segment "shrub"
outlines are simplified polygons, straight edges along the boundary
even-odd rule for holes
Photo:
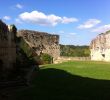
[[[42,64],[51,64],[53,61],[53,57],[48,54],[44,53],[42,54],[41,54],[40,58],[42,62]]]

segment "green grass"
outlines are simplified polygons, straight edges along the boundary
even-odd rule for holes
[[[110,63],[100,62],[94,62],[90,61],[86,62],[80,61],[75,61],[73,62],[67,62],[59,64],[47,65],[41,67],[39,72],[34,80],[33,79],[32,87],[29,88],[22,91],[19,91],[14,99],[17,100],[110,100]]]

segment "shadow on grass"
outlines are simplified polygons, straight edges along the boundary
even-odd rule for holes
[[[110,81],[108,80],[100,80],[94,79],[83,77],[78,76],[76,75],[72,75],[69,73],[65,71],[57,69],[52,68],[48,68],[46,69],[41,69],[38,76],[35,79],[33,83],[33,87],[25,90],[24,91],[20,91],[20,93],[18,93],[16,98],[14,99],[21,100],[110,100]]]

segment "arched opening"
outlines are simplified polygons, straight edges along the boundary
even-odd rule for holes
[[[105,58],[105,54],[102,54],[102,57]]]

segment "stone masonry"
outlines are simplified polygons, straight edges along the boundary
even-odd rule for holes
[[[45,32],[41,32],[29,30],[22,30],[18,31],[18,36],[22,36],[28,45],[33,49],[34,49],[38,56],[39,55],[42,53],[45,53],[51,55],[53,57],[53,61],[55,61],[60,55],[60,50],[59,41],[59,37],[60,36],[56,35],[49,34]]]
[[[16,47],[15,38],[14,40],[15,33],[13,33],[13,25],[7,25],[0,20],[0,71],[7,70],[8,69],[12,69],[16,62]]]
[[[108,31],[105,33],[99,34],[96,38],[92,40],[90,45],[91,55],[91,60],[102,61],[110,61],[110,31]]]

